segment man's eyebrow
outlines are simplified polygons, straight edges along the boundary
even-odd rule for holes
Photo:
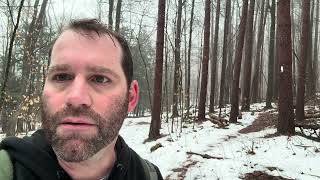
[[[50,67],[49,66],[48,74],[55,72],[64,71],[70,70],[71,69],[70,65],[64,64],[60,64],[62,65],[54,65]]]
[[[89,72],[97,73],[106,74],[110,74],[115,77],[118,78],[120,78],[119,75],[110,69],[105,67],[97,66],[88,66],[87,69]]]

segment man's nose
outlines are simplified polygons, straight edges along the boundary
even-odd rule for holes
[[[90,93],[89,84],[87,83],[85,78],[77,77],[73,80],[73,81],[71,85],[69,86],[66,98],[66,104],[67,106],[80,107],[90,107],[92,104],[92,98]]]

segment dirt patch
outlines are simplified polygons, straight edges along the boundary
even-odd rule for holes
[[[318,93],[317,95],[308,97],[305,98],[305,106],[312,106],[319,105],[320,103],[320,97]]]
[[[258,132],[268,127],[273,127],[276,125],[278,116],[277,114],[269,112],[262,112],[264,113],[260,113],[254,122],[250,125],[240,130],[239,129],[239,133],[245,134],[254,132]]]
[[[240,179],[249,180],[293,180],[291,179],[286,178],[279,176],[274,176],[270,175],[265,172],[261,171],[255,171],[251,173],[246,173],[243,177],[239,177]]]
[[[168,175],[165,179],[166,180],[184,180],[186,176],[186,174],[189,168],[192,166],[196,165],[198,162],[199,161],[195,161],[188,158],[190,158],[190,155],[189,155],[187,160],[182,167],[172,169],[173,172],[178,173],[177,175],[178,179],[174,178],[172,178],[172,174]]]
[[[271,134],[266,134],[266,135],[262,137],[266,138],[272,138],[277,137],[282,135],[276,132]]]
[[[147,122],[140,122],[136,123],[136,125],[149,125],[151,123]]]

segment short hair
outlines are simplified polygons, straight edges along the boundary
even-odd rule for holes
[[[125,38],[118,33],[108,28],[108,26],[102,23],[96,19],[76,19],[78,20],[73,20],[65,27],[55,40],[54,39],[49,50],[49,63],[50,61],[51,56],[53,48],[53,47],[56,41],[63,32],[67,30],[71,30],[76,32],[80,34],[85,33],[87,33],[84,35],[89,35],[92,33],[96,33],[98,36],[103,35],[108,35],[112,40],[113,42],[115,38],[119,43],[121,47],[122,51],[122,54],[121,65],[125,75],[127,83],[129,90],[133,77],[133,64],[131,52],[128,43]]]

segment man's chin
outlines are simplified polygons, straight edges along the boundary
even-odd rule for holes
[[[70,162],[80,162],[86,160],[95,154],[97,150],[93,147],[92,146],[89,139],[74,138],[71,138],[67,139],[57,139],[53,142],[52,146],[55,152],[59,158],[65,161]]]

